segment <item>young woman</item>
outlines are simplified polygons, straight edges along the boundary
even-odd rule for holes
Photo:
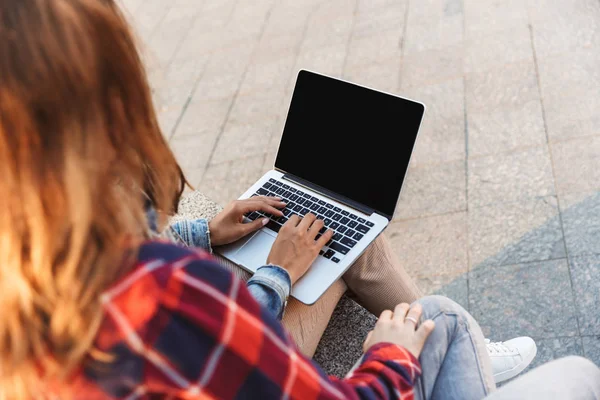
[[[365,354],[358,368],[344,380],[328,377],[298,349],[277,319],[292,284],[305,272],[329,237],[313,240],[323,224],[312,217],[291,219],[282,229],[265,266],[245,284],[216,264],[209,253],[151,239],[153,230],[161,231],[169,215],[175,213],[185,180],[158,128],[146,78],[128,27],[110,0],[0,0],[0,228],[0,399],[58,398],[62,399],[211,398],[443,398],[481,398],[494,389],[490,363],[479,327],[463,309],[445,298],[425,298],[410,306],[404,303],[382,313],[376,327],[365,341]],[[221,244],[259,227],[240,224],[241,215],[251,209],[274,210],[283,206],[274,199],[264,198],[235,203],[211,223],[182,223],[170,232],[193,244]],[[576,365],[593,378],[594,371],[578,359]]]

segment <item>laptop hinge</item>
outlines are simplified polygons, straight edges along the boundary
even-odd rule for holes
[[[284,173],[283,178],[294,182],[298,184],[313,190],[317,192],[333,199],[345,205],[361,212],[369,216],[376,211],[359,203],[336,193],[320,186],[312,183],[296,176],[288,173]]]

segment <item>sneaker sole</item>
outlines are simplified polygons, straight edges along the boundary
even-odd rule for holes
[[[524,359],[524,361],[511,369],[495,375],[493,375],[494,379],[497,384],[505,381],[517,376],[525,369],[529,366],[537,354],[537,345],[532,352]]]

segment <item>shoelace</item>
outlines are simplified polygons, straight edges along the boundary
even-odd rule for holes
[[[505,345],[501,342],[492,342],[488,339],[484,339],[489,352],[493,354],[504,354],[508,355],[513,354],[518,354],[518,351],[514,348]]]

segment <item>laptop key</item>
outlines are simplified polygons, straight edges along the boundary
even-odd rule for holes
[[[291,192],[286,190],[283,195],[283,197],[288,198],[293,194]]]
[[[276,184],[274,185],[281,186],[284,184],[281,182],[277,181],[273,182]]]
[[[330,229],[335,230],[339,227],[339,223],[337,222],[333,222],[329,225]]]
[[[319,254],[322,255],[324,255],[325,252],[322,250],[320,250]]]
[[[348,228],[345,226],[340,226],[337,230],[338,232],[343,234]]]
[[[349,212],[344,210],[341,211],[342,215],[347,216],[349,216]]]
[[[258,213],[254,212],[252,212],[248,217],[249,219],[253,221],[259,218],[260,215]]]
[[[360,232],[364,234],[368,233],[370,229],[370,228],[364,225],[359,224],[355,229]]]
[[[319,207],[320,206],[316,203],[313,203],[313,204],[310,208],[311,211],[317,211]]]
[[[283,188],[285,189],[289,189],[291,187],[289,185],[285,184],[283,184]]]
[[[300,196],[303,196],[305,193],[299,190],[298,189],[296,193]]]
[[[303,208],[302,206],[297,204],[297,205],[294,206],[293,210],[297,212],[302,213]]]
[[[299,213],[300,215],[304,216],[310,212],[311,211],[307,208],[302,208],[301,212],[300,210]]]
[[[289,190],[290,192],[294,193],[298,192],[296,191],[298,190],[292,187],[290,187]]]
[[[276,232],[279,232],[280,228],[281,230],[281,225],[273,221],[269,221],[271,222],[267,223],[266,227]]]
[[[342,218],[341,214],[334,214],[332,218],[334,221],[338,221]]]
[[[291,202],[287,202],[286,207],[291,208],[289,209],[293,209],[296,205],[295,203]]]
[[[281,194],[285,193],[285,189],[281,188],[279,188],[274,192],[278,195],[283,195]]]
[[[319,214],[326,214],[324,213],[328,210],[324,207],[320,207],[318,211]]]
[[[353,237],[356,232],[354,230],[350,229],[348,229],[344,234],[348,237]]]
[[[327,251],[323,256],[328,259],[331,259],[335,254],[335,252],[331,249]]]
[[[314,203],[309,200],[306,200],[304,204],[305,207],[310,208]]]
[[[272,187],[273,185],[270,183],[266,182],[262,187],[266,189],[268,189]]]
[[[333,240],[338,241],[342,239],[343,237],[343,235],[339,233],[335,233],[333,237]]]
[[[319,199],[313,196],[312,195],[311,200],[314,202],[318,202]]]
[[[290,200],[295,201],[299,198],[297,194],[293,194],[290,196]]]
[[[330,248],[341,253],[342,254],[347,254],[350,250],[349,248],[337,242],[332,242],[331,245],[329,245]]]
[[[340,259],[336,257],[332,257],[331,260],[332,261],[335,263],[339,263],[340,261]]]
[[[373,227],[374,225],[374,223],[370,221],[366,221],[366,225],[369,227]]]
[[[367,222],[366,221],[365,219],[359,217],[358,220],[358,222],[363,223]]]
[[[303,192],[303,197],[309,199],[311,198],[310,194],[304,193]]]
[[[296,201],[297,203],[302,205],[303,204],[306,202],[306,199],[302,197],[298,197],[297,201]]]
[[[334,213],[332,210],[327,210],[327,213],[326,211],[325,216],[330,218],[331,217],[335,214]]]
[[[318,201],[319,205],[323,206],[327,203],[325,201],[321,200]]]
[[[342,217],[340,221],[341,224],[346,225],[350,220],[350,219],[346,217]]]
[[[358,232],[353,236],[353,240],[354,239],[358,241],[362,239],[364,235]]]
[[[325,218],[324,221],[325,226],[329,227],[330,223],[331,225],[332,220],[327,218]]]
[[[334,207],[334,211],[339,213],[339,212],[343,211],[338,207]]]
[[[319,233],[322,234],[324,234],[327,230],[328,228],[324,226],[320,229]]]
[[[289,217],[292,212],[289,208],[285,208],[283,211],[284,216]]]
[[[355,228],[358,224],[356,221],[350,221],[347,225],[351,228]]]
[[[265,196],[268,195],[269,192],[265,189],[264,188],[260,188],[257,190],[257,194]]]
[[[322,215],[318,215],[317,214],[316,219],[323,220],[324,218],[324,216]]]
[[[276,183],[277,181],[275,179],[271,178],[269,180],[270,183]]]
[[[351,248],[353,248],[356,244],[357,242],[352,239],[348,237],[343,237],[340,241],[340,243]]]

